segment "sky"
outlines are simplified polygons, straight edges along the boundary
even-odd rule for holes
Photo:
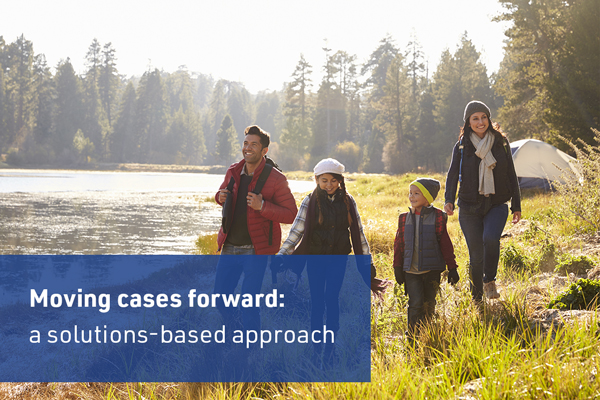
[[[55,67],[61,59],[69,57],[77,73],[85,72],[85,55],[94,37],[103,45],[110,42],[116,51],[118,72],[128,77],[141,75],[151,67],[174,73],[183,65],[191,72],[210,74],[213,78],[241,81],[252,94],[264,90],[279,90],[289,81],[301,54],[312,65],[314,90],[318,87],[325,58],[324,47],[356,55],[359,65],[366,61],[385,36],[390,35],[401,49],[405,49],[413,34],[421,44],[432,74],[444,49],[455,51],[465,30],[479,52],[489,74],[497,71],[503,56],[503,41],[507,23],[492,22],[492,18],[503,11],[497,0],[366,0],[361,1],[349,0],[174,0],[166,1],[144,0],[4,0],[0,8],[0,35],[9,44],[22,34],[33,43],[35,54],[44,53],[50,66]]]

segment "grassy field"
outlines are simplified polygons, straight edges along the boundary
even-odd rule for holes
[[[600,397],[600,326],[595,311],[563,311],[547,309],[548,303],[573,282],[594,273],[599,264],[600,240],[596,230],[568,209],[571,194],[524,192],[523,197],[523,221],[514,226],[508,221],[502,241],[503,250],[498,278],[500,300],[476,304],[471,301],[468,289],[468,255],[456,214],[448,219],[448,229],[455,247],[461,280],[455,288],[443,282],[438,299],[437,317],[421,331],[417,345],[411,346],[405,338],[407,300],[401,287],[395,285],[386,292],[383,301],[373,301],[372,308],[372,383],[259,384],[133,383],[98,384],[94,383],[66,384],[3,384],[0,388],[0,398],[39,399],[218,399],[432,399],[440,398],[481,399],[583,399]],[[392,261],[392,246],[397,226],[397,215],[408,208],[408,184],[418,175],[412,174],[397,176],[349,174],[347,189],[355,197],[380,277],[393,280]],[[310,179],[309,173],[292,174],[295,179]],[[199,247],[215,239],[212,235],[198,241]],[[442,207],[443,187],[434,206]]]

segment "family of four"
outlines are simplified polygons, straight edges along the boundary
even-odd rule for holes
[[[473,299],[480,302],[484,296],[491,299],[500,297],[495,283],[500,251],[500,238],[508,217],[510,202],[513,215],[512,222],[517,223],[521,219],[520,191],[508,140],[497,124],[492,123],[489,109],[483,102],[471,101],[464,110],[464,123],[454,149],[446,180],[445,203],[443,211],[431,205],[440,191],[440,182],[430,178],[418,178],[409,185],[410,210],[399,215],[398,228],[394,242],[393,266],[397,283],[403,284],[408,298],[408,332],[411,336],[422,322],[433,315],[442,272],[448,268],[448,282],[455,285],[459,280],[453,246],[446,228],[447,216],[454,213],[456,199],[459,210],[459,222],[469,250],[470,286]],[[285,177],[266,156],[270,141],[269,135],[256,125],[245,130],[241,161],[230,166],[214,199],[222,206],[230,196],[231,225],[220,230],[217,243],[222,255],[287,255],[296,254],[319,255],[369,255],[370,251],[354,198],[347,192],[344,180],[345,166],[331,158],[321,160],[314,168],[316,189],[304,198],[299,211]],[[344,269],[309,266],[307,271],[311,296],[311,329],[322,328],[325,312],[328,328],[339,329],[339,294],[344,276]],[[214,293],[233,293],[243,272],[242,293],[259,293],[267,265],[259,269],[227,262],[223,256],[217,268]],[[241,315],[244,329],[256,329],[261,322],[257,309]],[[389,282],[375,279],[375,270],[371,266],[370,288],[377,295],[386,289]],[[281,223],[292,224],[289,234],[281,247]],[[270,267],[276,271],[280,268],[283,257],[276,257]],[[221,307],[222,315],[228,319],[228,311]],[[324,358],[333,350],[325,348]],[[323,350],[315,345],[315,353]]]

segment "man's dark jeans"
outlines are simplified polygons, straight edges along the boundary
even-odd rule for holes
[[[240,256],[254,255],[255,253],[253,246],[236,246],[224,244],[217,266],[215,282],[213,293],[218,293],[222,295],[233,294],[243,272],[244,276],[241,289],[241,295],[248,293],[253,296],[260,293],[266,268],[266,264],[254,262],[248,263],[241,263],[239,257],[230,257],[235,255]],[[260,330],[260,309],[257,307],[249,307],[241,309],[241,317],[244,330]],[[229,330],[239,324],[236,316],[239,311],[230,307],[225,307],[222,298],[217,298],[217,307],[221,313]]]
[[[508,216],[508,205],[504,204],[496,205],[491,207],[484,202],[478,207],[460,207],[459,212],[459,223],[465,237],[469,252],[469,258],[471,281],[470,286],[473,299],[481,300],[483,293],[483,284],[495,280],[497,272],[500,252],[500,238],[506,223]]]
[[[441,276],[441,271],[430,271],[423,274],[419,274],[405,273],[405,289],[409,299],[408,304],[408,334],[414,334],[419,324],[434,315],[436,303],[436,296],[439,289]]]

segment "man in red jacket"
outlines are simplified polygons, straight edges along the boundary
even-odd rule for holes
[[[226,233],[221,227],[218,236],[218,245],[221,255],[270,255],[278,252],[281,242],[281,232],[280,223],[290,224],[294,221],[297,211],[295,200],[289,188],[287,180],[283,174],[275,168],[272,169],[259,195],[252,193],[266,164],[266,156],[271,137],[259,127],[254,125],[246,128],[242,151],[244,159],[230,166],[215,198],[218,204],[223,205],[229,192],[227,187],[232,177],[234,181],[232,192],[233,198],[231,209],[232,219],[231,226]],[[245,275],[242,283],[241,293],[256,294],[260,292],[267,263],[240,263],[238,258],[221,257],[217,269],[214,292],[222,295],[233,294],[242,273]],[[245,329],[260,329],[260,313],[257,307],[243,308],[242,321]],[[217,306],[228,323],[234,317],[233,310],[228,309],[220,299]]]

